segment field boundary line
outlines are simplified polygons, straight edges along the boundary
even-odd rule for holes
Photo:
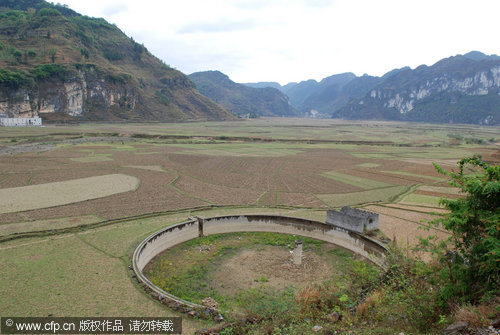
[[[0,178],[0,184],[10,177],[13,173],[12,172],[8,172],[6,173],[2,176]]]
[[[121,259],[121,256],[116,256],[110,253],[105,250],[94,245],[90,242],[84,239],[84,237],[80,234],[76,233],[73,235],[83,243],[105,255],[109,257],[117,259]]]
[[[244,185],[239,187],[235,187],[218,184],[213,183],[197,177],[187,173],[179,173],[177,169],[173,168],[171,169],[175,171],[174,174],[176,174],[179,179],[182,176],[188,177],[200,182],[214,186],[219,187],[223,187],[240,190],[242,189],[246,190],[247,188],[244,187]],[[168,156],[170,155],[167,155],[167,159],[170,163],[174,164],[170,158]],[[205,201],[206,202],[210,203],[211,202]]]
[[[330,207],[326,202],[321,199],[314,193],[309,193],[313,196],[326,206],[327,209],[335,208],[334,207]]]
[[[75,236],[71,234],[67,234],[65,235],[61,235],[40,240],[30,242],[21,244],[12,245],[4,247],[0,247],[0,251],[5,250],[11,249],[19,247],[28,246],[41,243],[46,243],[44,242],[50,241],[57,240],[70,237],[74,237]]]
[[[112,219],[76,226],[57,229],[53,229],[20,233],[14,233],[0,237],[0,244],[6,242],[19,239],[26,238],[46,237],[80,232],[103,227],[110,225],[142,219],[164,216],[174,214],[185,213],[217,209],[234,209],[243,208],[264,209],[268,208],[275,209],[297,210],[301,209],[306,210],[322,210],[315,207],[281,205],[269,205],[265,206],[259,205],[246,204],[244,205],[215,205],[199,206],[155,212],[146,213],[137,215]]]
[[[414,182],[424,184],[424,185],[431,184],[440,183],[440,182],[445,180],[446,179],[438,180],[429,179],[433,177],[428,178],[427,177],[422,175],[422,176],[423,177],[394,173],[399,171],[391,171],[385,170],[371,171],[367,170],[353,169],[356,171],[363,172],[380,176],[384,176],[399,179],[406,181]],[[410,179],[411,177],[415,178],[428,179],[429,181],[428,183],[424,183],[420,181],[412,179]],[[403,178],[405,177],[410,177],[408,178]]]
[[[415,184],[407,187],[404,191],[399,194],[396,195],[389,199],[389,202],[392,203],[399,203],[403,198],[417,190],[420,186],[424,185],[426,184]]]
[[[260,205],[260,202],[263,197],[270,191],[268,190],[265,191],[260,195],[256,201],[256,204],[259,205]]]
[[[408,211],[417,213],[422,214],[426,214],[438,216],[442,216],[441,217],[446,215],[445,213],[431,212],[421,211],[413,209],[406,209],[398,207],[392,207],[387,205],[390,204],[395,204],[393,203],[377,203],[372,205],[391,209],[395,209],[403,211]],[[416,205],[412,205],[410,206],[416,207],[420,207],[432,209],[438,209],[438,208],[432,207],[422,206]],[[439,208],[439,209],[443,209],[441,208]],[[405,204],[400,204],[403,205]]]
[[[213,205],[215,205],[213,203],[200,197],[196,196],[190,194],[185,192],[176,186],[175,184],[181,177],[180,175],[176,175],[176,177],[167,185],[177,192],[182,195],[186,197],[194,199],[199,200],[208,204]]]
[[[167,173],[172,172],[174,175],[174,177],[168,184],[169,187],[178,193],[186,197],[193,199],[199,200],[208,204],[213,205],[211,202],[200,197],[195,196],[187,193],[182,190],[175,185],[176,181],[180,179],[181,175],[177,169],[173,165],[172,169],[167,168],[163,166],[162,165],[163,171],[164,169]],[[167,159],[169,163],[174,164],[171,160],[169,156],[170,155],[166,155],[166,159]]]
[[[378,213],[378,214],[387,216],[399,219],[416,224],[423,227],[429,227],[428,225],[421,222],[419,222],[411,220],[394,215],[382,213]],[[445,233],[451,235],[451,233],[441,228],[430,227],[430,229]],[[373,206],[377,206],[375,203]],[[389,207],[383,207],[386,208],[391,208]]]

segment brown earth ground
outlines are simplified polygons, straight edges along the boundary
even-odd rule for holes
[[[257,249],[245,249],[241,250],[235,255],[229,258],[217,267],[218,270],[214,273],[212,280],[212,285],[223,295],[235,296],[243,290],[256,287],[263,286],[282,289],[288,286],[299,288],[303,287],[312,282],[321,282],[328,279],[335,271],[332,266],[316,253],[309,251],[303,253],[303,261],[302,265],[294,265],[292,261],[292,253],[286,248],[274,246],[265,246]],[[264,277],[265,281],[259,280]]]
[[[337,145],[271,144],[247,144],[243,142],[222,142],[218,144],[184,144],[140,140],[124,141],[114,138],[99,138],[97,142],[73,140],[49,149],[13,154],[2,155],[0,162],[0,189],[49,183],[117,173],[133,176],[141,180],[137,190],[77,203],[14,213],[0,214],[0,224],[13,224],[71,217],[95,216],[104,220],[150,213],[212,205],[221,206],[229,205],[284,206],[326,209],[329,205],[323,201],[325,195],[331,194],[349,199],[357,204],[356,197],[361,196],[366,189],[347,181],[334,180],[323,176],[324,172],[335,171],[362,180],[387,183],[396,187],[410,187],[418,184],[447,186],[429,162],[433,159],[404,157],[426,155],[418,148],[406,148],[398,154],[391,154],[391,148],[363,145],[341,147]],[[391,204],[387,205],[410,211],[404,215],[402,210],[389,213],[380,207],[374,209],[381,214],[380,228],[388,237],[413,243],[417,242],[416,234],[424,234],[418,222],[431,218],[424,212],[442,212],[443,209]],[[444,196],[455,198],[454,194],[434,192],[440,188],[431,188],[424,190],[415,189],[415,193]],[[493,159],[495,151],[488,148],[476,148],[475,151]],[[391,201],[382,194],[378,200]],[[463,153],[457,150],[457,159]]]
[[[484,139],[498,138],[498,128],[454,125],[430,125],[332,120],[262,119],[251,123],[243,122],[171,124],[102,125],[90,124],[23,129],[2,129],[0,135],[0,188],[4,189],[119,173],[133,176],[141,180],[138,190],[73,204],[0,215],[2,234],[36,230],[40,227],[51,229],[152,212],[200,206],[233,204],[306,206],[314,209],[291,208],[287,209],[251,208],[243,211],[274,213],[324,220],[326,204],[318,198],[317,194],[350,195],[363,190],[355,185],[322,177],[323,172],[335,171],[357,177],[408,187],[420,185],[447,186],[432,166],[432,162],[437,162],[447,169],[456,168],[456,160],[479,153],[484,160],[494,164],[500,161],[499,144],[468,146],[450,142],[449,134],[471,132]],[[146,296],[130,279],[128,269],[129,253],[137,243],[149,234],[168,225],[184,220],[192,213],[182,213],[127,222],[54,236],[42,236],[3,242],[0,246],[0,315],[41,316],[45,315],[120,316],[141,316],[179,315]],[[380,213],[380,230],[403,246],[417,243],[417,236],[426,234],[421,221],[434,217],[429,213],[446,213],[442,208],[392,203],[396,199],[383,199],[382,203],[366,204],[366,209]],[[206,138],[222,134],[232,136],[257,136],[267,138],[261,142],[245,139],[230,141]],[[283,259],[256,254],[246,255],[248,263],[268,257],[269,264],[282,264]],[[219,208],[215,211],[197,212],[207,216],[241,213],[240,209]],[[188,335],[203,326],[197,321],[184,318]],[[172,139],[161,139],[172,134],[184,135],[185,146],[174,145]],[[268,269],[256,267],[255,273],[262,271],[270,283],[272,277],[281,278],[282,273],[267,273]],[[192,143],[199,140],[217,142],[223,149]],[[150,138],[129,140],[135,134],[150,134]],[[275,138],[286,139],[290,142],[266,142]],[[340,143],[345,140],[360,141],[354,144]],[[225,149],[228,145],[235,146],[239,150]],[[109,138],[115,132],[119,137]],[[387,141],[389,145],[376,142]]]
[[[300,148],[298,153],[275,157],[246,156],[242,157],[219,156],[182,152],[182,148],[164,143],[114,142],[94,144],[86,143],[60,146],[52,150],[0,156],[0,189],[41,184],[116,173],[131,175],[141,180],[140,186],[134,191],[79,203],[11,214],[0,215],[0,223],[18,222],[72,216],[96,215],[108,219],[145,213],[208,205],[278,205],[323,208],[328,206],[318,198],[317,194],[345,194],[365,190],[355,185],[323,177],[321,173],[333,170],[361,178],[407,187],[418,183],[435,181],[408,175],[389,174],[386,170],[405,171],[421,175],[438,176],[432,167],[420,165],[415,169],[414,164],[401,160],[388,160],[369,158],[359,158],[335,147],[328,149],[314,147]],[[377,168],[355,167],[364,163],[380,164]],[[359,145],[353,152],[364,151],[372,148]],[[104,156],[108,160],[99,160]]]

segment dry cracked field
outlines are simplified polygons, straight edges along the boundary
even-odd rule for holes
[[[438,203],[440,196],[455,198],[460,196],[432,166],[435,161],[447,170],[455,167],[458,159],[480,153],[486,161],[499,163],[500,130],[492,127],[286,119],[261,119],[259,120],[221,123],[161,124],[85,124],[77,126],[50,126],[42,128],[0,128],[0,315],[58,316],[76,314],[84,316],[101,315],[174,315],[145,295],[132,282],[127,271],[129,253],[144,236],[166,225],[181,221],[194,213],[207,216],[229,213],[276,213],[324,220],[326,209],[347,205],[360,206],[380,214],[380,229],[388,237],[404,244],[415,244],[418,236],[427,233],[418,228],[444,212]],[[110,222],[106,220],[163,212],[154,218]],[[187,332],[201,325],[199,321],[184,320]],[[456,134],[472,139],[478,144],[457,143]],[[56,236],[43,233],[60,229]],[[443,236],[445,232],[438,229],[433,232]]]

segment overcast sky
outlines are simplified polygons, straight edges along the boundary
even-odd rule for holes
[[[103,17],[140,43],[144,44],[151,52],[171,66],[187,74],[198,71],[219,70],[237,82],[278,81],[282,84],[310,79],[319,80],[330,75],[346,72],[353,72],[357,75],[367,74],[380,76],[390,70],[406,66],[414,68],[422,64],[430,65],[443,58],[476,50],[489,54],[500,54],[500,0],[174,0],[58,0],[78,12],[92,17]]]

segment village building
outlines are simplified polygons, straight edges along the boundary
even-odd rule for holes
[[[42,126],[42,120],[40,117],[22,118],[24,117],[10,118],[4,114],[0,114],[0,126],[11,127],[21,127],[38,126]]]

